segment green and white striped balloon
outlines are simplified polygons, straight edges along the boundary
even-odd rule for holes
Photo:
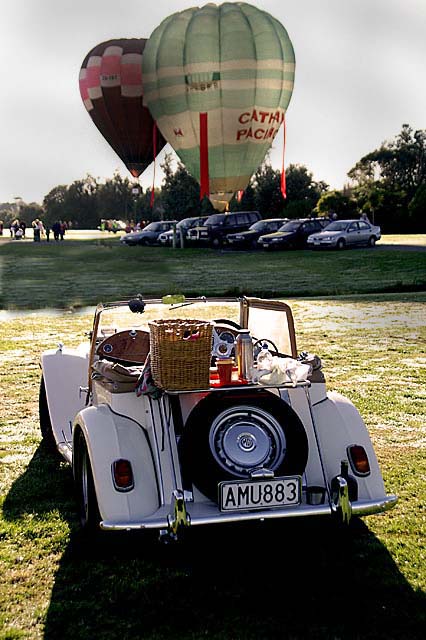
[[[146,45],[142,62],[144,85],[144,100],[163,135],[175,150],[192,175],[203,183],[203,172],[208,171],[209,189],[212,202],[222,209],[236,191],[243,190],[262,161],[281,125],[293,91],[295,65],[294,50],[286,30],[281,23],[267,13],[244,2],[218,4],[208,4],[200,8],[196,7],[169,16],[154,30]],[[203,147],[207,143],[208,155],[203,164]]]

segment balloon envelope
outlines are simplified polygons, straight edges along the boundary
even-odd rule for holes
[[[116,39],[99,44],[90,51],[84,60],[80,72],[79,81],[81,97],[87,110],[96,126],[135,178],[143,172],[166,143],[163,137],[157,132],[149,110],[143,104],[142,65],[142,55],[146,43],[146,39]]]
[[[149,108],[166,140],[170,143],[194,177],[200,181],[203,177],[200,173],[200,142],[203,156],[203,140],[207,138],[210,193],[213,203],[229,201],[235,191],[243,190],[262,161],[281,125],[293,90],[295,62],[293,47],[284,26],[267,13],[248,4],[240,3],[209,4],[201,8],[192,8],[169,16],[153,32],[146,45],[142,63],[144,82],[144,102]]]

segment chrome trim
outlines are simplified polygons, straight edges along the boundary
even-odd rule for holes
[[[395,507],[398,501],[398,495],[391,494],[386,496],[383,500],[379,501],[374,500],[352,503],[352,514],[358,516],[364,516],[378,514],[385,512]]]
[[[294,508],[290,507],[279,509],[229,514],[217,512],[209,516],[203,516],[191,515],[191,526],[261,520],[316,516],[330,516],[332,511],[329,505],[300,505]],[[142,521],[113,522],[105,520],[100,523],[101,529],[106,530],[117,530],[164,529],[168,528],[167,514],[163,510],[163,515],[150,517]],[[379,500],[358,501],[352,505],[352,514],[358,516],[377,514],[391,509],[396,505],[398,498],[394,495],[388,495]]]
[[[72,447],[69,443],[65,442],[61,442],[57,444],[57,449],[58,451],[64,458],[69,464],[72,464]]]
[[[250,478],[252,479],[267,478],[273,478],[275,473],[271,470],[266,468],[260,467],[259,467],[250,471]]]
[[[157,427],[153,407],[153,400],[148,395],[149,409],[150,419],[152,428],[152,432],[154,441],[152,449],[154,464],[156,468],[157,473],[156,474],[158,490],[159,490],[160,505],[164,505],[165,503],[164,482],[160,457],[160,452],[157,433]]]

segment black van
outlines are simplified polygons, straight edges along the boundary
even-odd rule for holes
[[[207,244],[215,247],[219,247],[226,244],[226,238],[227,234],[248,230],[251,225],[261,219],[260,213],[256,211],[242,211],[236,212],[218,214],[214,214],[208,217],[203,226],[195,227],[189,230],[187,237],[188,241],[197,244]]]

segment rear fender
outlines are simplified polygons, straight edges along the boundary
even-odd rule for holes
[[[106,405],[85,408],[75,417],[72,444],[76,443],[77,434],[80,429],[85,438],[90,458],[98,504],[102,519],[118,523],[137,521],[155,512],[159,506],[159,494],[152,452],[148,435],[145,429],[133,419],[115,413]],[[127,491],[119,491],[114,487],[112,466],[114,461],[121,459],[129,460],[132,466],[135,487]]]
[[[88,351],[84,350],[59,348],[58,350],[50,350],[43,353],[41,359],[41,364],[45,387],[48,407],[54,436],[57,443],[66,441],[70,443],[72,432],[72,422],[76,414],[86,405],[86,394],[80,392],[80,387],[87,387],[88,377]]]
[[[345,397],[335,392],[329,392],[327,399],[313,406],[312,411],[317,430],[323,463],[328,481],[340,473],[340,461],[348,458],[347,447],[354,444],[363,446],[368,456],[371,473],[365,477],[356,476],[349,466],[349,473],[353,474],[358,483],[359,500],[365,500],[382,499],[385,495],[385,491],[382,476],[369,434],[361,416],[355,406]]]

